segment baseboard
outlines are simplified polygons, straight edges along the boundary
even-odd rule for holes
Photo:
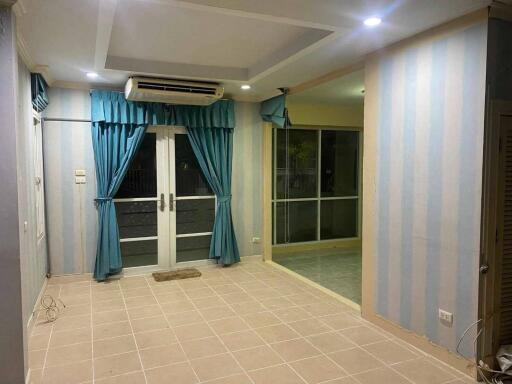
[[[336,299],[346,305],[360,312],[362,307],[358,304],[346,298],[335,292],[328,289],[317,283],[312,281],[301,275],[297,273],[292,271],[285,267],[272,261],[264,261],[267,263],[280,270],[285,272],[294,277],[311,286]]]
[[[241,261],[249,262],[254,261],[263,261],[263,256],[259,254],[255,255],[251,255],[241,256]]]
[[[475,367],[475,363],[459,356],[445,348],[435,344],[425,337],[415,333],[375,314],[362,313],[363,318],[420,350],[421,351],[430,355],[437,359],[441,363],[446,366],[453,368],[474,379],[478,376]]]
[[[33,327],[34,318],[34,314],[35,314],[40,304],[40,303],[48,284],[48,280],[45,276],[44,279],[42,287],[34,304],[34,306],[26,325],[27,330],[27,335],[30,335]]]

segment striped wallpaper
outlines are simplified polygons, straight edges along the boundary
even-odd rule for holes
[[[93,270],[96,248],[97,224],[97,214],[93,200],[96,194],[94,162],[89,123],[46,121],[43,129],[47,212],[48,250],[50,257],[50,269],[53,274],[63,274],[89,272]],[[262,215],[261,202],[261,140],[262,134],[258,103],[237,103],[235,107],[237,125],[235,129],[234,140],[232,193],[233,197],[233,219],[240,252],[242,256],[261,254],[260,244],[252,244],[252,237],[260,237]],[[50,88],[50,104],[45,113],[46,118],[90,119],[90,98],[88,90]],[[74,184],[74,169],[86,169],[87,184]]]
[[[477,317],[479,241],[480,231],[480,205],[481,193],[487,22],[483,21],[430,39],[425,38],[380,55],[367,63],[366,77],[377,80],[366,84],[366,95],[372,93],[377,97],[369,98],[374,105],[365,105],[375,111],[376,130],[368,130],[364,134],[375,134],[377,146],[375,188],[375,313],[419,334],[453,351],[461,334]],[[452,328],[439,324],[438,307],[455,314]],[[463,345],[465,355],[472,356],[472,342]]]

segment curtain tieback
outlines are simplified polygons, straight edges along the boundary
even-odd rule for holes
[[[94,199],[95,202],[110,201],[114,200],[113,199],[112,197],[98,197]]]
[[[218,196],[217,199],[218,203],[222,203],[231,201],[231,195],[225,195],[223,196]]]

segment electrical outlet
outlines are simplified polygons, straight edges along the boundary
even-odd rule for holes
[[[438,316],[441,323],[451,327],[453,323],[453,314],[447,311],[440,309],[439,308]]]
[[[260,243],[260,238],[258,237],[253,237],[252,239],[252,243],[256,244]]]
[[[85,184],[86,182],[86,177],[84,176],[75,176],[75,184]]]

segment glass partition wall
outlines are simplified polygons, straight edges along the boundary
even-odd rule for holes
[[[312,129],[297,129],[274,129],[273,144],[274,153],[273,160],[273,245],[354,238],[359,237],[359,178],[360,134],[358,130]]]
[[[294,127],[290,129],[275,128],[273,132],[273,187],[272,198],[274,261],[307,278],[357,303],[361,302],[361,256],[360,245],[360,183],[361,135],[359,129]]]

